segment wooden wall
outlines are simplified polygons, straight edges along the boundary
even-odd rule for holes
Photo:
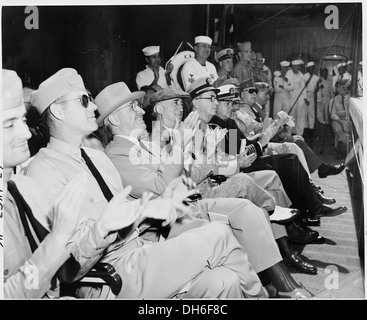
[[[137,72],[145,68],[144,54],[140,51],[147,45],[161,45],[162,65],[172,56],[181,41],[186,41],[192,44],[196,35],[205,34],[206,18],[206,5],[140,6],[65,6],[45,7],[39,6],[39,29],[27,30],[24,26],[24,21],[27,16],[24,12],[24,7],[2,7],[2,27],[3,67],[16,70],[26,84],[29,80],[33,86],[37,86],[41,82],[61,68],[70,67],[77,69],[84,79],[86,87],[96,94],[109,84],[120,81],[126,82],[132,91],[136,90],[135,83],[135,77]]]
[[[97,95],[105,86],[118,81],[125,81],[132,91],[136,90],[135,83],[136,73],[146,67],[141,49],[148,45],[160,45],[163,65],[173,54],[182,40],[192,44],[196,35],[205,34],[207,27],[207,5],[197,5],[180,5],[92,6],[39,6],[39,30],[27,30],[24,25],[24,21],[27,16],[24,12],[25,6],[2,6],[2,40],[3,66],[17,71],[25,83],[29,82],[35,86],[63,67],[73,67],[81,74],[88,89]],[[238,5],[234,11],[235,34],[228,38],[234,43],[228,43],[234,48],[236,41],[251,40],[255,51],[262,52],[271,71],[277,70],[280,61],[297,52],[305,52],[318,58],[338,35],[339,30],[327,30],[324,25],[325,14],[319,10],[312,15],[294,10],[292,14],[298,13],[295,18],[285,15],[269,21],[254,29],[254,27],[276,12],[272,6],[273,12],[268,14],[262,5]],[[356,35],[352,18],[336,39],[333,50],[342,51],[348,58],[352,58],[353,46]],[[209,36],[214,37],[214,18],[220,18],[224,5],[210,5]],[[354,4],[339,5],[340,27],[344,24]]]

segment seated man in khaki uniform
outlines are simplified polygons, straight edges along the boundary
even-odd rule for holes
[[[4,250],[4,298],[9,299],[19,299],[23,298],[32,299],[58,297],[59,293],[57,280],[61,274],[57,272],[70,257],[67,247],[67,243],[72,236],[78,223],[81,204],[85,194],[84,190],[86,182],[85,177],[78,176],[61,191],[54,204],[50,203],[44,196],[39,186],[31,178],[13,173],[16,166],[28,160],[31,155],[27,143],[32,134],[25,122],[26,109],[23,102],[22,89],[22,83],[15,71],[3,69],[2,74],[2,122],[3,144],[4,186],[4,236],[6,240]],[[46,218],[54,209],[54,220],[52,226]]]
[[[72,238],[68,243],[68,248],[81,266],[78,276],[83,275],[98,261],[111,263],[123,279],[123,286],[117,298],[170,298],[178,296],[186,298],[236,298],[249,297],[264,298],[268,296],[248,259],[247,254],[238,242],[227,225],[217,222],[203,224],[199,227],[182,233],[171,239],[165,241],[153,242],[144,238],[144,227],[154,222],[159,226],[168,226],[187,213],[187,208],[182,201],[194,191],[191,181],[183,178],[176,180],[166,189],[162,197],[148,201],[149,196],[145,195],[142,200],[128,201],[116,194],[125,195],[131,191],[130,187],[123,189],[120,177],[114,166],[103,152],[85,147],[81,148],[83,137],[95,131],[98,127],[95,116],[96,105],[88,99],[82,78],[73,68],[63,68],[43,82],[32,95],[32,103],[42,115],[50,134],[50,140],[46,148],[40,150],[28,166],[25,174],[38,181],[45,195],[51,200],[55,198],[63,187],[79,173],[87,173],[86,196],[82,204],[81,220]],[[114,221],[106,221],[104,215],[110,204],[115,210]],[[139,91],[134,97],[140,99],[145,94]]]

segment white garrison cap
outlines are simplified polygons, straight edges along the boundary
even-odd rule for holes
[[[150,56],[160,52],[160,46],[149,46],[147,47],[146,47],[142,50],[145,56]]]
[[[2,69],[2,111],[6,110],[19,107],[24,105],[23,100],[22,81],[18,75],[15,71],[6,69]]]
[[[40,84],[38,89],[31,93],[31,103],[38,111],[41,114],[46,110],[49,105],[59,98],[71,92],[76,91],[86,91],[82,77],[78,74],[76,70],[72,68],[63,68],[58,71]]]
[[[310,62],[307,62],[306,67],[310,67],[315,65],[316,64],[312,61],[308,61]]]
[[[302,63],[302,61],[300,60],[294,60],[290,63],[292,63],[292,65],[301,65]]]
[[[210,37],[206,36],[199,36],[195,37],[195,44],[198,43],[206,43],[210,45],[212,44],[212,39]]]
[[[300,64],[304,64],[304,62],[301,58],[300,60],[299,58]]]
[[[337,68],[348,65],[344,62],[342,62],[336,65],[338,66],[336,66]]]
[[[348,60],[347,62],[347,66],[348,65],[353,63],[353,60]]]
[[[290,66],[290,62],[285,60],[280,62],[280,66],[285,67],[289,67]]]

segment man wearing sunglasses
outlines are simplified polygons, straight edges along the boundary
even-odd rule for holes
[[[177,296],[191,298],[240,298],[247,297],[266,298],[267,294],[248,260],[247,255],[226,225],[218,223],[204,224],[197,228],[180,234],[174,238],[159,242],[144,239],[145,226],[154,222],[159,226],[168,227],[181,216],[187,213],[188,208],[182,201],[196,191],[190,179],[181,176],[168,185],[161,197],[151,200],[149,194],[144,194],[142,199],[129,201],[125,198],[131,191],[131,187],[123,188],[119,174],[114,165],[102,151],[86,148],[80,148],[83,137],[94,131],[107,115],[118,108],[124,112],[123,118],[128,120],[135,139],[144,134],[145,126],[142,117],[143,111],[136,100],[140,100],[145,93],[139,91],[128,95],[126,100],[113,99],[122,86],[112,86],[113,90],[106,93],[114,103],[101,109],[98,124],[94,115],[97,106],[88,100],[82,78],[74,69],[66,68],[60,70],[42,83],[32,96],[32,103],[43,116],[48,127],[51,138],[48,146],[40,151],[29,165],[26,174],[38,181],[47,197],[51,200],[58,195],[63,186],[80,172],[87,173],[86,196],[82,204],[82,214],[76,231],[68,245],[75,258],[81,266],[79,276],[86,272],[98,261],[111,263],[123,279],[123,286],[117,298],[171,298]],[[117,124],[122,118],[117,115],[108,119],[111,124]],[[111,206],[114,211],[106,220],[105,210]],[[97,95],[96,102],[101,99]]]
[[[9,299],[34,299],[55,297],[59,296],[58,282],[54,276],[60,277],[58,271],[61,267],[71,256],[66,245],[73,235],[78,224],[78,216],[81,210],[81,202],[85,195],[86,178],[80,175],[65,187],[57,196],[54,202],[44,197],[41,189],[35,181],[22,175],[14,174],[15,167],[30,159],[30,151],[26,141],[32,136],[25,121],[26,111],[22,96],[22,83],[15,71],[2,69],[2,115],[4,186],[4,238],[6,239],[4,249],[4,298]]]

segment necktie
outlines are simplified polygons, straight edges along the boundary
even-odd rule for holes
[[[84,150],[81,147],[81,154],[89,169],[95,178],[99,185],[105,198],[108,202],[113,198],[113,195],[100,173]],[[124,229],[120,230],[118,230],[118,234],[119,233],[121,237],[124,237],[123,233],[121,233]]]
[[[150,154],[153,154],[151,152],[144,143],[140,140],[138,140],[139,142],[140,147]]]
[[[108,202],[113,198],[113,195],[100,173],[84,150],[81,147],[81,153],[82,157],[93,175],[98,183],[102,191],[104,196]]]
[[[40,244],[49,233],[47,229],[35,218],[31,209],[28,204],[20,193],[15,183],[11,180],[7,182],[9,194],[10,192],[17,206],[21,221],[31,248],[32,253],[37,249],[38,245],[30,229],[29,223],[30,223],[38,239]],[[79,271],[80,269],[80,265],[71,254],[70,257],[59,269],[55,275],[66,281],[73,280]],[[54,276],[51,280],[51,287],[53,290],[56,286],[56,277]]]

